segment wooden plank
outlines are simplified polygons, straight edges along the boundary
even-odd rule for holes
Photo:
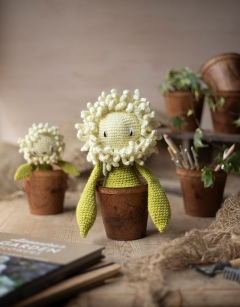
[[[208,131],[204,131],[202,139],[208,141],[215,141],[231,143],[240,143],[240,134],[215,134],[214,132]],[[175,139],[186,140],[192,140],[194,135],[194,132],[190,132],[176,133],[167,128],[159,128],[158,130],[160,134],[167,134],[171,137]]]
[[[98,210],[98,214],[94,225],[85,239],[80,237],[75,215],[76,206],[80,196],[80,191],[76,192],[67,192],[65,202],[65,208],[62,214],[47,216],[36,216],[29,213],[27,202],[25,197],[21,197],[10,201],[0,201],[0,231],[10,232],[22,234],[28,234],[37,237],[51,237],[57,239],[73,242],[83,242],[89,244],[93,243],[105,246],[104,253],[107,261],[112,261],[122,264],[126,261],[133,261],[139,257],[156,252],[159,246],[164,242],[182,236],[193,228],[204,229],[210,224],[213,218],[198,218],[185,215],[182,196],[167,193],[168,198],[172,209],[172,216],[169,225],[164,234],[160,234],[149,216],[148,223],[147,236],[140,240],[124,242],[110,240],[106,236],[101,216],[100,210]],[[205,300],[209,306],[215,307],[220,302],[224,302],[225,306],[236,306],[236,301],[240,301],[239,292],[239,284],[223,279],[221,275],[217,276],[213,279],[207,278],[187,268],[178,272],[173,272],[170,270],[163,270],[164,279],[172,297],[164,300],[164,306],[181,306],[180,303],[184,306],[196,306],[194,299]],[[124,306],[129,307],[135,305],[136,294],[136,290],[128,285],[122,276],[116,281],[104,285],[83,293],[68,301],[62,306],[69,307],[78,305],[95,307],[104,306]],[[217,293],[217,300],[213,299]]]

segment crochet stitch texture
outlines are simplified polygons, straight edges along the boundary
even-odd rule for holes
[[[37,125],[33,124],[29,129],[29,133],[23,138],[19,138],[18,142],[20,146],[19,152],[24,154],[24,158],[26,159],[29,164],[36,164],[34,165],[43,164],[49,164],[51,165],[55,163],[60,159],[61,159],[62,155],[65,145],[63,141],[63,136],[59,132],[56,126],[49,127],[48,123],[44,124],[41,123]]]
[[[19,138],[18,142],[20,146],[19,152],[24,154],[24,158],[28,163],[19,166],[14,176],[14,180],[20,180],[30,176],[33,171],[38,170],[45,171],[49,170],[53,170],[53,165],[58,165],[65,173],[70,174],[75,176],[79,176],[80,174],[76,167],[72,163],[65,161],[61,160],[65,145],[63,141],[63,135],[60,134],[57,126],[50,127],[48,123],[44,124],[41,123],[37,125],[33,124],[29,129],[29,133],[23,138]]]
[[[156,141],[160,139],[156,129],[161,125],[154,117],[155,113],[150,111],[149,103],[145,98],[141,98],[139,90],[135,90],[133,97],[128,90],[123,91],[123,95],[121,97],[114,88],[108,96],[104,91],[93,106],[90,102],[87,105],[89,110],[80,112],[83,119],[83,124],[76,124],[75,126],[78,130],[77,137],[81,140],[86,141],[85,145],[80,149],[83,151],[88,151],[87,160],[95,165],[100,161],[103,162],[104,174],[111,170],[112,166],[118,167],[120,161],[125,165],[132,165],[136,162],[143,165],[145,160],[153,153],[157,153]]]
[[[104,186],[113,188],[137,186],[141,184],[137,170],[145,178],[148,183],[148,206],[150,215],[154,223],[161,233],[164,231],[169,221],[171,213],[168,200],[156,176],[147,169],[144,165],[144,161],[153,153],[157,153],[157,142],[160,138],[156,129],[161,124],[154,118],[155,113],[150,110],[149,103],[145,98],[141,98],[139,90],[135,90],[133,97],[128,90],[123,91],[123,95],[121,97],[114,88],[108,96],[104,91],[93,106],[91,103],[87,103],[88,111],[82,111],[83,124],[76,124],[75,126],[78,130],[77,136],[81,140],[87,141],[82,148],[83,151],[88,151],[87,159],[95,165],[94,169],[82,194],[77,207],[77,219],[80,230],[80,234],[85,237],[92,226],[96,217],[96,208],[95,191],[97,183],[102,174],[105,176]]]

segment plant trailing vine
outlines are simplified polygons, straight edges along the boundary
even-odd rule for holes
[[[219,153],[215,160],[216,165],[221,165],[221,169],[227,173],[228,175],[233,171],[235,171],[239,176],[240,174],[240,151],[234,153],[226,159],[225,160],[223,154]],[[201,179],[204,183],[204,187],[212,187],[214,183],[215,179],[214,172],[215,172],[213,167],[208,166],[204,166],[201,170],[202,174]],[[202,143],[203,131],[199,128],[198,127],[195,131],[193,139],[194,150],[197,157],[200,148],[208,147],[210,145]]]

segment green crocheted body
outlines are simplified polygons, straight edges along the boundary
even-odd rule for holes
[[[148,211],[154,223],[160,232],[164,231],[169,221],[171,214],[169,203],[164,191],[161,186],[156,176],[144,166],[136,165],[136,167],[139,172],[146,180],[148,184]],[[81,236],[85,237],[92,226],[96,218],[97,207],[95,199],[95,191],[97,183],[102,174],[102,165],[100,162],[94,169],[82,194],[77,207],[77,221],[80,228],[80,232]],[[138,186],[142,184],[134,167],[121,165],[120,167],[114,168],[112,169],[105,179],[104,187],[113,187],[111,188]]]
[[[137,173],[134,167],[135,166],[127,166],[122,164],[118,167],[115,167],[110,171],[105,179],[104,184],[105,187],[115,188],[128,187],[138,186],[142,184],[141,183]]]

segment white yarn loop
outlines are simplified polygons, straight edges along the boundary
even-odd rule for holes
[[[74,126],[78,129],[77,136],[80,140],[86,141],[85,145],[80,149],[83,151],[88,151],[87,160],[95,165],[100,161],[103,162],[104,168],[104,173],[111,170],[112,166],[119,166],[120,161],[121,162],[126,165],[131,165],[135,162],[143,166],[145,160],[153,153],[157,152],[156,141],[160,139],[157,129],[161,124],[155,119],[155,112],[150,110],[149,103],[146,98],[142,98],[138,89],[135,90],[132,97],[129,90],[124,90],[122,96],[119,95],[116,89],[112,89],[109,95],[104,92],[98,97],[98,101],[93,104],[89,102],[87,105],[88,111],[82,111],[81,116],[83,119],[83,124],[77,124]],[[117,131],[115,132],[116,126],[113,120],[111,127],[111,120],[107,129],[108,131],[99,128],[100,122],[109,114],[116,113],[116,119],[118,119],[118,114],[126,113],[126,121],[134,118],[135,120],[134,125],[136,125],[136,118],[139,125],[139,132],[135,130],[135,126],[130,127],[125,132],[121,129],[121,133]],[[115,146],[115,141],[108,145],[109,135],[112,133],[116,133],[112,136],[116,138],[116,143],[121,142],[121,138],[136,133],[135,136],[134,141],[125,142],[121,149]]]
[[[58,127],[54,126],[50,127],[48,123],[41,123],[37,125],[33,124],[29,129],[29,133],[23,138],[18,138],[18,143],[20,146],[19,152],[24,154],[24,159],[30,164],[38,165],[39,164],[49,164],[51,165],[57,163],[61,159],[65,145],[63,141],[63,136],[58,132]],[[84,127],[84,125],[76,125],[79,127]]]

